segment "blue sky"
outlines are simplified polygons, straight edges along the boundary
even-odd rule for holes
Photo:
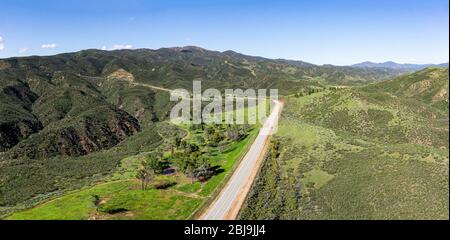
[[[214,50],[232,50],[246,54],[275,58],[283,58],[301,60],[319,64],[330,64],[343,65],[366,61],[381,62],[391,60],[402,63],[436,63],[449,62],[449,0],[309,0],[305,1],[261,0],[156,0],[152,1],[124,0],[28,0],[3,0],[0,4],[0,58],[15,56],[46,55],[92,48],[104,49],[127,48],[153,48],[192,45]]]

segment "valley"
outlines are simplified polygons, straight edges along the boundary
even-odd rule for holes
[[[252,219],[448,219],[448,68],[431,67],[417,72],[384,68],[321,66],[295,61],[248,56],[231,51],[220,52],[194,47],[106,51],[89,50],[52,56],[0,59],[0,152],[0,217],[7,219],[169,219],[225,218],[228,207],[215,209],[214,202],[222,202],[219,206],[229,206],[236,198],[240,201],[231,218]],[[191,89],[193,80],[200,81],[205,89],[211,87],[222,91],[229,88],[278,89],[285,105],[278,130],[267,145],[258,143],[261,125],[194,124],[172,124],[169,119],[170,109],[175,105],[169,99],[171,89]],[[239,171],[243,158],[249,163],[244,171]],[[237,112],[227,112],[221,118],[231,115],[237,118]],[[265,155],[253,166],[257,154]],[[252,144],[259,145],[252,153]],[[255,170],[250,177],[248,168]],[[208,214],[209,206],[215,214]],[[242,176],[236,182],[234,175]]]

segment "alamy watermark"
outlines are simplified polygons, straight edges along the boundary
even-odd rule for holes
[[[270,115],[269,109],[276,111],[279,106],[278,95],[278,89],[272,89],[268,90],[264,89],[248,89],[244,90],[240,89],[225,89],[224,94],[215,88],[209,88],[202,91],[201,81],[193,81],[193,86],[192,93],[185,89],[179,89],[171,91],[170,100],[179,102],[172,108],[170,115],[171,121],[175,123],[194,124],[230,124],[232,125],[255,124],[259,123],[264,126]]]

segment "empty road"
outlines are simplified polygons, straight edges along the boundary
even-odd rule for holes
[[[283,103],[279,101],[273,101],[275,102],[273,110],[263,125],[258,135],[249,150],[241,161],[239,165],[226,185],[219,194],[214,201],[199,218],[203,220],[231,220],[236,218],[240,209],[243,204],[261,165],[270,139],[270,135],[273,133],[277,126],[279,117],[283,106]]]

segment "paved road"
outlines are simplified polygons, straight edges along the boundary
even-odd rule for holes
[[[170,93],[170,92],[174,91],[173,90],[165,88],[152,85],[141,83],[133,82],[132,85],[138,86],[142,86],[150,88],[157,90],[165,91]]]
[[[277,126],[279,117],[283,104],[279,101],[275,101],[275,106],[260,131],[257,137],[228,182],[214,201],[199,218],[203,220],[227,220],[236,218],[241,207],[244,202],[246,197],[257,174],[263,159],[270,138],[270,134],[274,131]]]
[[[137,86],[142,86],[150,88],[157,90],[165,91],[168,92],[172,92],[173,90],[167,88],[161,87],[156,86],[148,84],[136,82],[131,82],[125,81],[132,85]],[[95,81],[101,81],[106,79],[105,77],[89,76],[78,74],[79,77],[81,77]]]

